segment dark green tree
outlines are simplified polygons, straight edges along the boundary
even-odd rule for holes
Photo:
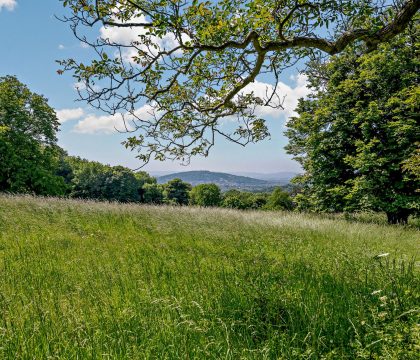
[[[350,45],[357,43],[370,50],[380,43],[388,40],[404,30],[420,8],[420,0],[385,1],[381,0],[188,0],[183,1],[173,0],[61,0],[71,13],[66,18],[76,36],[94,50],[95,58],[85,64],[72,59],[61,62],[64,72],[69,69],[84,86],[80,96],[89,103],[113,114],[122,112],[127,120],[132,120],[130,132],[135,131],[126,141],[126,147],[140,150],[139,158],[143,160],[171,158],[187,161],[190,156],[199,154],[207,155],[218,134],[241,144],[262,140],[269,135],[265,122],[255,110],[260,106],[282,107],[281,95],[276,92],[276,84],[267,88],[267,95],[261,97],[251,91],[243,90],[261,74],[272,74],[273,82],[279,82],[281,72],[298,61],[314,55],[340,53]],[[222,119],[237,116],[238,126],[231,133],[222,124]],[[113,30],[131,28],[131,37],[112,36]],[[85,28],[96,28],[100,24],[108,30],[100,37]],[[145,103],[150,108],[144,117],[136,110]]]
[[[66,192],[69,193],[71,192],[71,183],[74,176],[73,172],[73,168],[70,161],[71,157],[69,156],[67,152],[62,149],[61,150],[58,157],[58,162],[56,171],[56,175],[62,177],[67,186]]]
[[[229,190],[223,194],[222,207],[244,210],[245,209],[250,209],[252,206],[252,200],[253,194],[249,192],[245,192],[234,189],[230,189],[232,190]]]
[[[68,160],[71,165],[72,170],[71,191],[70,196],[77,198],[96,199],[106,199],[105,192],[105,181],[107,169],[106,166],[99,163],[78,158],[69,158]]]
[[[269,196],[267,200],[267,202],[264,207],[264,209],[269,210],[292,210],[293,208],[293,203],[291,198],[289,194],[281,189],[282,188],[278,187],[273,190],[273,191]]]
[[[252,194],[251,201],[251,203],[250,204],[252,209],[259,209],[264,208],[265,204],[266,205],[268,198],[268,194],[266,193],[254,193],[256,194]]]
[[[183,182],[180,178],[176,178],[169,181],[165,186],[164,194],[165,200],[168,203],[176,204],[181,205],[187,205],[189,202],[189,193],[193,187],[189,183]]]
[[[158,184],[154,183],[145,183],[142,188],[143,194],[143,201],[144,203],[155,204],[159,204],[163,203],[164,197],[164,190],[163,185]]]
[[[135,174],[138,184],[138,191],[141,203],[142,202],[151,202],[145,200],[145,188],[144,188],[146,184],[156,184],[157,181],[155,177],[149,176],[151,175],[144,171],[137,171]]]
[[[113,200],[121,202],[139,202],[141,199],[139,192],[139,190],[141,187],[141,183],[133,172],[133,171],[129,169],[122,166],[114,166],[109,169],[105,174],[105,198],[108,200]]]
[[[139,189],[141,184],[134,173],[130,169],[120,166],[113,167],[96,162],[85,160],[78,158],[67,158],[72,169],[71,186],[70,196],[80,198],[98,199],[103,200],[126,202],[139,202],[140,198]]]
[[[296,197],[299,207],[322,211],[351,211],[367,209],[386,212],[390,223],[406,223],[409,215],[420,211],[419,192],[419,179],[415,169],[415,160],[418,155],[418,140],[420,136],[420,98],[419,75],[420,63],[418,52],[420,48],[419,37],[419,27],[413,25],[407,32],[389,43],[380,45],[376,51],[362,55],[354,48],[324,64],[314,64],[308,73],[314,92],[310,99],[300,101],[297,111],[299,115],[288,122],[286,135],[291,139],[287,149],[302,165],[306,173],[299,179],[304,191]]]
[[[22,193],[32,193],[44,195],[59,195],[64,193],[66,188],[63,178],[55,174],[58,165],[60,150],[57,144],[56,132],[58,131],[59,123],[54,110],[48,104],[45,98],[32,92],[14,76],[0,77],[0,191],[6,191]]]
[[[213,206],[219,206],[221,202],[221,192],[219,187],[215,184],[199,184],[192,189],[190,193],[190,199],[192,204],[206,207]]]

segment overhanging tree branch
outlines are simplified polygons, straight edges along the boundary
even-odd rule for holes
[[[187,159],[196,154],[207,155],[217,133],[237,143],[261,140],[270,134],[261,116],[261,105],[282,108],[282,102],[273,104],[273,99],[280,99],[277,90],[281,72],[307,56],[322,52],[332,55],[342,52],[349,45],[362,44],[369,50],[403,32],[416,15],[420,7],[420,0],[409,0],[393,3],[382,0],[371,1],[357,0],[318,0],[314,1],[282,0],[268,0],[263,5],[258,0],[221,0],[215,1],[161,0],[66,0],[72,14],[62,20],[70,23],[76,37],[96,50],[97,58],[87,65],[71,59],[61,62],[63,69],[72,71],[79,82],[85,84],[80,93],[81,99],[111,114],[121,113],[137,120],[132,130],[140,135],[130,137],[125,146],[142,151],[138,158],[148,162],[152,153],[155,158]],[[273,74],[273,83],[266,84],[265,91],[252,86],[258,75]],[[139,116],[145,104],[153,108],[154,116]],[[95,33],[88,36],[89,29],[97,30],[98,23],[102,25],[100,38]],[[224,119],[229,119],[228,124],[238,124],[232,131]]]

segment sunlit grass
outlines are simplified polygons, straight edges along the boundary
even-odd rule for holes
[[[420,233],[414,228],[364,223],[291,213],[243,212],[230,210],[127,205],[25,197],[0,196],[0,358],[15,359],[75,358],[178,359],[182,358],[273,359],[329,358],[334,359],[352,358],[414,359],[419,350],[419,299],[418,256]]]

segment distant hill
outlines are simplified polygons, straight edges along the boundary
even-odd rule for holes
[[[227,173],[204,171],[189,171],[185,172],[182,172],[161,176],[157,178],[158,183],[165,183],[173,179],[178,178],[195,186],[199,184],[208,183],[215,183],[224,191],[231,189],[258,191],[268,190],[274,186],[285,185],[288,181],[270,181],[244,176],[235,175]]]
[[[273,182],[281,182],[285,184],[291,182],[289,181],[299,173],[295,172],[285,171],[283,172],[269,173],[247,172],[235,172],[232,174],[236,175],[254,178],[257,179]]]

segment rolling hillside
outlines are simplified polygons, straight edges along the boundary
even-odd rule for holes
[[[231,189],[248,190],[250,191],[267,190],[275,186],[284,185],[288,182],[287,181],[275,180],[270,181],[248,177],[235,175],[226,173],[206,171],[186,171],[158,177],[158,183],[165,183],[175,178],[179,178],[186,182],[190,183],[194,186],[199,184],[208,183],[215,183],[224,191]]]
[[[250,177],[252,178],[259,179],[271,182],[277,182],[286,184],[290,182],[291,179],[297,175],[298,175],[298,172],[284,171],[283,172],[269,173],[247,172],[236,172],[232,174],[236,175]]]
[[[418,266],[418,231],[413,228],[354,222],[317,216],[294,213],[240,211],[186,207],[150,206],[0,195],[0,359],[322,359],[417,359],[419,340],[419,288]]]

